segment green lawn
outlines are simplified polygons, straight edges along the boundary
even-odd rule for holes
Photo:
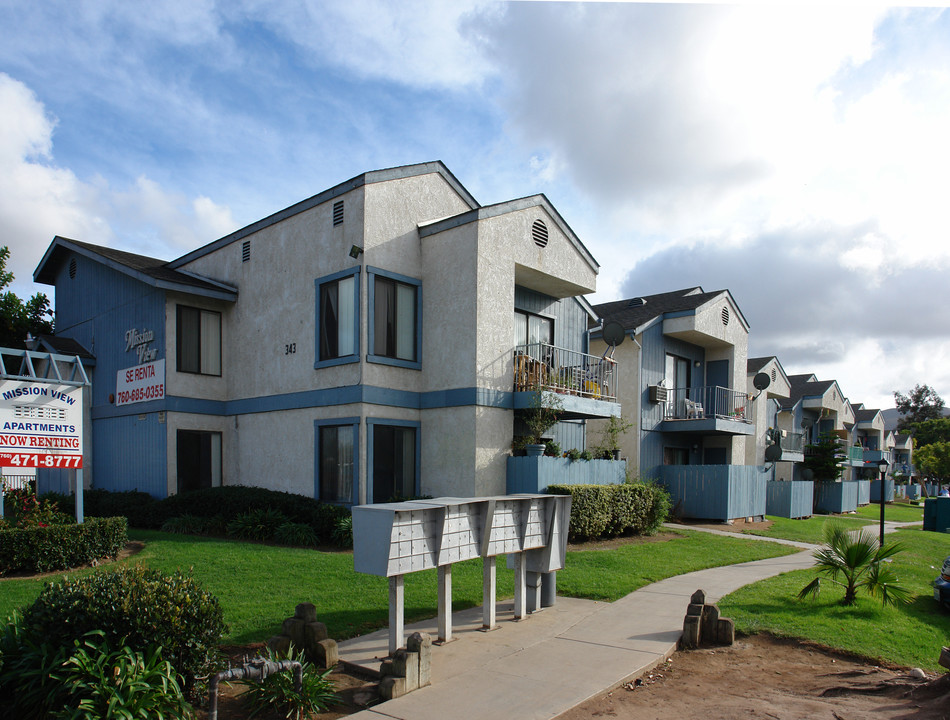
[[[767,516],[768,520],[772,521],[772,526],[765,530],[747,531],[751,534],[817,544],[822,542],[824,525],[829,521],[838,522],[851,529],[855,529],[871,524],[871,520],[857,516],[822,516],[818,515],[805,519],[791,519],[774,516]]]
[[[195,578],[219,599],[231,630],[225,642],[240,644],[263,640],[279,631],[281,623],[300,602],[313,602],[318,608],[318,619],[327,624],[331,637],[342,640],[388,625],[388,580],[354,572],[352,553],[315,551],[208,538],[135,530],[129,536],[147,543],[144,550],[126,562],[139,562],[167,571],[191,569]],[[626,545],[620,549],[570,552],[566,569],[557,574],[559,594],[611,601],[656,580],[692,570],[784,554],[791,550],[780,545],[683,531],[669,541]],[[405,579],[405,617],[407,622],[434,616],[437,611],[436,571],[408,574]],[[453,609],[458,610],[481,604],[482,561],[474,560],[453,566]],[[0,617],[5,617],[16,608],[31,603],[48,580],[10,580],[0,580]],[[498,559],[498,598],[512,597],[513,579],[503,557]]]
[[[860,594],[857,606],[845,607],[838,604],[844,593],[825,581],[819,599],[800,602],[796,599],[798,591],[814,577],[814,571],[794,571],[742,588],[720,600],[718,604],[724,616],[733,618],[738,631],[746,633],[765,631],[778,635],[800,638],[900,665],[940,671],[937,662],[941,648],[950,638],[950,613],[941,610],[933,599],[930,583],[937,575],[944,558],[950,554],[950,535],[916,530],[901,530],[887,537],[889,541],[900,541],[906,548],[893,559],[901,584],[915,592],[915,599],[908,605],[883,608],[879,600]]]
[[[923,517],[923,506],[915,506],[904,503],[885,503],[885,520],[897,522],[918,522],[922,523]],[[880,516],[880,506],[877,502],[870,505],[863,506],[857,509],[857,515],[861,517],[868,518],[877,522]]]

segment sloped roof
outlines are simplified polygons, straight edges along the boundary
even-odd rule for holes
[[[39,347],[47,349],[47,351],[55,354],[71,356],[77,356],[85,360],[95,360],[95,356],[87,349],[77,341],[71,338],[42,334],[37,337]]]
[[[776,356],[765,356],[767,357],[751,358],[747,359],[747,373],[756,373],[760,371],[772,360],[777,360]]]
[[[172,269],[166,261],[151,257],[56,236],[34,273],[34,282],[54,285],[56,271],[70,253],[76,253],[93,259],[149,285],[183,292],[233,301],[237,295],[237,289],[227,284],[189,272]]]
[[[646,323],[667,313],[688,310],[694,310],[727,290],[704,292],[700,286],[675,291],[609,302],[595,305],[594,309],[605,322],[618,322],[628,331],[635,330]]]
[[[872,422],[877,415],[881,412],[879,409],[865,409],[861,409],[855,410],[855,420],[857,423],[864,422]]]

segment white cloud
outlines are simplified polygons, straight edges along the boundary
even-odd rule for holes
[[[0,149],[0,242],[11,249],[10,267],[16,276],[14,290],[23,296],[38,291],[50,293],[50,288],[32,286],[32,273],[55,235],[108,246],[113,246],[169,259],[217,238],[236,228],[229,209],[203,196],[192,198],[163,188],[157,183],[143,176],[129,189],[116,191],[100,178],[84,182],[68,169],[55,165],[53,135],[56,124],[29,88],[5,74],[0,75]]]

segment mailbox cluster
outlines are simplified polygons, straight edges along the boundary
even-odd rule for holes
[[[357,506],[353,508],[354,564],[355,571],[389,578],[390,654],[402,646],[404,631],[404,594],[403,575],[437,567],[439,578],[439,642],[451,641],[451,564],[477,557],[483,558],[483,624],[486,630],[495,627],[496,556],[506,554],[515,572],[515,619],[526,616],[527,594],[526,573],[550,573],[564,567],[570,512],[570,497],[532,494],[478,498],[446,498]],[[536,581],[532,586],[537,592],[539,586]]]

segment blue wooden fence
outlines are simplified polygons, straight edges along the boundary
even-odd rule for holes
[[[870,501],[876,503],[880,503],[881,491],[881,480],[872,480],[870,483]],[[885,487],[884,494],[885,502],[893,502],[895,498],[895,489],[893,480],[885,480]]]
[[[766,513],[767,475],[761,472],[758,466],[718,465],[664,465],[659,468],[660,481],[670,493],[675,514],[684,518],[707,519],[724,521],[738,518],[763,517]]]
[[[858,488],[858,497],[857,502],[858,506],[868,505],[871,501],[870,496],[870,480],[857,480]]]
[[[787,518],[803,518],[810,517],[813,513],[814,481],[768,481],[767,486],[767,514]]]
[[[626,461],[598,460],[582,460],[572,461],[566,458],[521,456],[507,458],[507,490],[509,494],[543,492],[549,485],[558,484],[572,485],[595,484],[620,484],[626,480]]]
[[[840,482],[830,481],[820,481],[815,483],[815,495],[814,508],[817,513],[844,513],[856,510],[858,503],[858,489],[859,481],[844,481]]]

